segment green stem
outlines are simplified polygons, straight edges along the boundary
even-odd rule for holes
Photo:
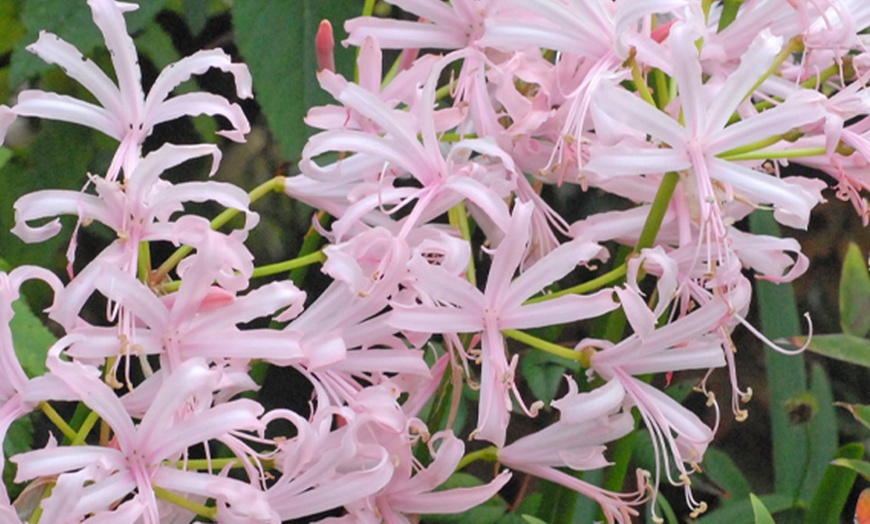
[[[147,240],[139,243],[138,258],[138,278],[143,282],[147,282],[151,269],[151,261],[150,244]]]
[[[641,98],[654,107],[658,107],[641,72],[637,64],[634,54],[631,54],[627,61],[631,71],[633,82],[638,93],[640,94]]]
[[[91,411],[86,419],[73,439],[71,439],[71,445],[76,446],[84,444],[85,440],[93,427],[100,418],[99,414],[93,411]]]
[[[322,250],[290,260],[263,266],[253,269],[252,278],[267,276],[279,273],[288,272],[298,268],[324,262],[327,258],[325,254]]]
[[[467,211],[463,203],[459,203],[451,208],[448,213],[450,224],[458,229],[463,239],[470,242],[471,238],[471,230],[469,221]],[[473,285],[477,285],[476,276],[476,272],[473,255],[471,255],[466,276],[467,280]]]
[[[752,95],[766,79],[778,71],[780,67],[793,53],[802,49],[803,44],[799,36],[791,39],[787,45],[778,53],[771,65],[768,69],[755,83],[741,99],[741,101]]]
[[[826,149],[823,147],[814,147],[812,148],[804,148],[777,150],[761,150],[729,155],[722,154],[719,158],[729,161],[754,160],[781,159],[816,156],[821,156],[826,154]]]
[[[494,445],[480,450],[474,451],[467,454],[461,459],[456,468],[457,472],[474,462],[480,460],[488,462],[498,462],[498,450]]]
[[[679,180],[679,175],[674,172],[667,172],[663,178],[651,206],[650,212],[644,224],[638,243],[634,249],[634,253],[639,253],[641,250],[652,246],[665,216],[675,189]]]
[[[508,329],[501,332],[506,336],[535,348],[569,360],[577,361],[583,363],[586,359],[583,353],[578,352],[518,330]]]
[[[318,229],[313,224],[305,234],[302,244],[297,257],[298,258],[314,253],[318,250],[322,237]],[[307,270],[308,266],[300,266],[292,270],[289,275],[289,279],[298,287],[302,287],[303,282],[307,274]],[[328,223],[328,215],[323,211],[317,211],[315,220],[323,227]]]
[[[189,246],[181,246],[156,270],[150,275],[150,282],[155,285],[161,282],[177,264],[193,251],[193,248]],[[286,177],[281,176],[277,176],[255,188],[249,193],[250,203],[253,203],[272,191],[282,192],[284,188]],[[242,210],[234,209],[226,209],[211,221],[210,225],[212,229],[217,230],[239,214]]]
[[[41,503],[36,506],[28,521],[31,524],[36,524],[40,521],[43,511]],[[49,498],[53,490],[54,484],[53,482],[47,485],[41,497],[41,501]]]
[[[170,462],[166,462],[165,464],[173,466],[179,469],[202,471],[214,469],[221,470],[229,464],[235,469],[244,467],[247,463],[243,460],[236,457],[232,458],[214,459],[209,460],[205,459],[181,460]],[[274,468],[274,460],[267,459],[259,461],[265,470]]]
[[[525,302],[526,304],[545,301],[567,295],[572,294],[582,294],[588,292],[597,290],[625,276],[627,272],[627,264],[623,264],[606,273],[584,283],[552,293],[531,298]]]
[[[67,423],[47,401],[43,401],[38,404],[40,409],[46,416],[64,435],[64,436],[72,441],[77,438],[77,432],[71,427]]]
[[[308,266],[314,264],[324,262],[327,257],[321,250],[316,252],[286,261],[267,265],[255,268],[252,274],[252,278],[262,277],[291,271],[295,269]],[[180,287],[181,281],[172,281],[158,287],[162,292],[167,293],[177,291]]]
[[[154,486],[152,488],[155,495],[160,498],[170,502],[180,507],[188,510],[202,517],[215,521],[217,516],[217,509],[197,503],[165,489]]]
[[[764,148],[777,143],[783,139],[784,135],[775,135],[768,138],[738,147],[729,150],[717,155],[721,158],[726,158],[735,155],[740,155],[742,154],[760,150]]]

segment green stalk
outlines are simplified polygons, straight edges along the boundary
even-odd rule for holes
[[[593,279],[578,285],[555,292],[531,298],[525,302],[526,304],[541,302],[552,299],[571,294],[580,294],[600,289],[609,284],[617,281],[626,275],[627,271],[627,264],[622,264],[608,272]]]
[[[189,246],[181,246],[156,270],[150,275],[150,283],[155,284],[160,283],[177,264],[193,251],[193,248]],[[249,192],[250,202],[253,203],[272,191],[283,192],[286,177],[280,176],[276,176]],[[226,209],[211,221],[210,225],[212,229],[216,230],[223,226],[240,213],[242,211],[235,209]]]
[[[144,241],[139,243],[137,266],[138,278],[143,282],[148,282],[148,276],[151,271],[151,260],[150,245],[148,241]]]
[[[280,273],[288,272],[298,268],[305,267],[314,264],[324,262],[328,257],[321,250],[291,260],[267,265],[255,268],[252,274],[253,278],[267,276]]]
[[[93,411],[91,411],[86,419],[73,439],[71,439],[71,445],[74,446],[83,445],[89,433],[96,423],[100,418],[99,414]]]
[[[638,253],[643,249],[650,247],[654,244],[657,234],[660,229],[679,179],[679,175],[674,172],[668,172],[664,176],[651,206],[650,212],[644,224],[638,243],[632,252]]]
[[[717,155],[718,158],[729,161],[753,160],[782,159],[825,155],[826,151],[824,147],[815,147],[811,148],[805,148],[778,150],[766,150],[752,151],[744,153],[732,154],[727,155],[723,153],[721,156]]]
[[[461,235],[464,240],[470,242],[472,234],[470,224],[468,218],[467,210],[462,202],[449,209],[448,213],[449,221],[451,225],[459,230]],[[476,272],[473,255],[471,255],[469,261],[466,277],[471,284],[476,286]]]
[[[188,510],[202,517],[215,521],[217,516],[217,509],[194,502],[172,492],[156,486],[151,487],[155,495],[160,498],[170,502],[180,507]]]
[[[633,82],[638,93],[640,94],[641,98],[654,107],[658,107],[641,72],[636,61],[634,54],[632,53],[628,58],[627,62],[630,67]]]
[[[459,471],[474,462],[480,460],[488,462],[498,462],[498,450],[494,445],[480,450],[474,451],[467,454],[460,460],[455,471]]]
[[[77,438],[77,432],[71,427],[67,423],[47,401],[43,401],[38,404],[40,409],[53,424],[63,433],[65,437],[72,441]]]
[[[532,347],[561,357],[567,359],[577,361],[582,363],[587,359],[582,353],[575,351],[518,330],[509,329],[501,331],[503,335],[528,345]]]

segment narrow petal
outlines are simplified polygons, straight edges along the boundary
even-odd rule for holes
[[[612,290],[603,290],[591,295],[569,295],[541,302],[521,306],[508,312],[504,312],[499,318],[499,329],[525,329],[560,324],[600,316],[617,308],[618,304],[612,299]]]
[[[123,123],[112,113],[101,107],[74,98],[70,96],[35,90],[27,90],[19,94],[18,101],[13,110],[16,114],[21,116],[36,117],[69,122],[86,126],[97,130],[117,140],[121,140],[125,131]]]
[[[94,21],[101,31],[110,54],[118,81],[121,97],[127,117],[127,123],[139,122],[142,117],[141,111],[144,100],[141,84],[141,74],[136,49],[132,39],[127,32],[127,25],[121,10],[115,0],[87,0],[92,12]]]
[[[213,116],[217,115],[225,118],[229,121],[231,129],[218,131],[218,134],[237,142],[244,142],[246,134],[250,132],[250,125],[241,107],[228,101],[224,97],[209,93],[196,92],[175,96],[154,107],[152,111],[144,115],[143,128],[150,129],[160,123],[167,122],[185,116],[197,116],[203,114]]]
[[[42,30],[36,42],[27,47],[27,50],[39,56],[43,61],[60,66],[66,75],[76,80],[96,97],[100,104],[113,114],[120,115],[123,111],[117,86],[113,82],[106,74],[89,59],[84,58],[77,48],[61,39],[56,35]]]
[[[149,113],[158,105],[162,103],[177,86],[195,75],[200,75],[213,68],[232,74],[235,81],[236,92],[240,98],[250,98],[252,94],[252,80],[248,67],[241,63],[233,63],[230,56],[220,49],[208,49],[199,51],[172,64],[161,71],[148,93],[145,105],[145,114]]]

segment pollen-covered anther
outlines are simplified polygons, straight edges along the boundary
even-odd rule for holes
[[[703,471],[700,465],[696,462],[692,462],[691,461],[690,466],[696,473],[702,473]]]
[[[741,397],[741,402],[746,403],[747,403],[752,399],[753,391],[751,387],[747,387],[746,391]]]
[[[536,418],[540,411],[545,405],[543,401],[537,400],[530,405],[529,410],[531,416]]]
[[[698,518],[699,516],[707,511],[708,507],[707,503],[703,501],[701,501],[698,507],[690,513],[690,517],[694,519],[694,518]]]
[[[689,473],[681,473],[679,476],[680,483],[683,485],[688,486],[686,487],[691,486],[691,480],[688,474]]]
[[[709,392],[706,392],[707,399],[706,404],[707,407],[713,407],[716,403],[716,401],[715,392],[711,391],[707,391]]]
[[[749,414],[748,410],[737,410],[735,413],[735,420],[738,422],[743,422],[748,419]]]

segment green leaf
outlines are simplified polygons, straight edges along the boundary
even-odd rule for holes
[[[753,510],[755,524],[776,524],[772,516],[760,499],[753,494],[750,494],[750,499]]]
[[[543,520],[538,518],[531,515],[523,514],[522,517],[527,523],[532,524],[548,524]]]
[[[14,46],[25,34],[25,29],[20,20],[21,2],[15,1],[4,0],[0,2],[0,54],[11,52]]]
[[[738,523],[753,522],[755,513],[751,500],[747,498],[738,502],[733,503],[719,509],[698,519],[697,524],[731,524]],[[772,494],[758,497],[769,513],[774,514],[790,509],[793,505],[793,497],[782,494]]]
[[[861,337],[866,336],[870,330],[870,273],[868,273],[867,262],[858,246],[852,242],[848,249],[844,260],[839,288],[839,304],[842,328],[844,333]]]
[[[710,448],[704,453],[703,471],[705,475],[724,491],[723,495],[720,499],[724,503],[728,503],[748,497],[751,491],[751,486],[749,482],[728,454],[716,448]]]
[[[862,460],[845,458],[838,458],[830,463],[834,465],[850,469],[862,475],[866,479],[870,479],[870,463]]]
[[[314,39],[321,20],[329,18],[336,33],[336,43],[345,38],[342,28],[344,19],[359,15],[360,7],[358,0],[298,0],[290,2],[285,0],[236,0],[231,8],[235,36],[239,49],[252,73],[256,97],[285,158],[297,159],[306,140],[313,132],[303,124],[303,118],[310,107],[334,102],[330,96],[320,89],[316,77],[316,59]],[[336,44],[336,66],[339,73],[351,78],[354,56],[353,50]]]
[[[835,405],[846,408],[852,415],[855,419],[869,429],[870,429],[870,406],[859,404],[850,404],[839,402]]]
[[[775,492],[797,497],[802,486],[808,459],[807,452],[809,443],[803,425],[796,425],[791,422],[787,406],[790,399],[798,398],[807,392],[804,359],[802,355],[786,356],[766,346],[764,350],[768,388],[770,395],[771,430],[775,476]],[[800,334],[800,323],[792,287],[787,284],[777,284],[767,281],[757,281],[757,294],[762,331],[770,339],[794,336]],[[750,217],[750,228],[753,233],[780,236],[780,229],[770,212],[755,212]]]
[[[31,450],[33,445],[33,434],[34,430],[32,421],[30,416],[26,416],[15,421],[10,426],[3,444],[3,450],[7,458],[13,455],[25,452]],[[6,460],[2,471],[2,477],[10,499],[15,500],[23,489],[23,486],[15,484],[13,480],[17,469],[13,462]]]
[[[846,334],[832,334],[830,335],[814,335],[806,349],[815,353],[838,360],[870,368],[870,340]],[[806,337],[794,337],[789,340],[791,344],[801,348],[806,342]]]
[[[843,468],[832,464],[826,468],[824,475],[814,496],[807,515],[806,522],[836,522],[843,513],[847,499],[857,476],[856,471]],[[857,443],[850,443],[839,448],[837,452],[837,458],[857,460],[862,458],[864,454],[864,445]]]
[[[831,460],[836,456],[838,445],[838,437],[837,422],[831,385],[822,366],[814,364],[811,371],[811,377],[810,394],[813,399],[814,406],[807,427],[809,446],[807,468],[803,481],[800,497],[804,502],[808,503],[812,500],[827,469]]]
[[[521,372],[535,397],[548,405],[554,399],[559,387],[564,381],[563,377],[568,371],[579,372],[579,362],[572,361],[538,350],[531,350],[524,354],[520,361]]]
[[[46,373],[45,363],[49,347],[57,340],[51,333],[33,313],[28,306],[20,299],[12,304],[15,315],[12,319],[10,325],[12,331],[14,350],[26,374],[31,378]]]
[[[41,30],[53,33],[75,46],[86,56],[104,41],[102,35],[92,20],[91,10],[85,2],[65,0],[30,0],[25,3],[22,18],[27,33],[16,46],[11,59],[9,84],[13,86],[18,86],[30,78],[56,67],[43,61],[34,55],[26,51],[25,47],[36,41]],[[142,29],[162,8],[165,2],[161,0],[150,0],[146,2],[140,2],[137,10],[125,14],[128,30],[132,35]]]

